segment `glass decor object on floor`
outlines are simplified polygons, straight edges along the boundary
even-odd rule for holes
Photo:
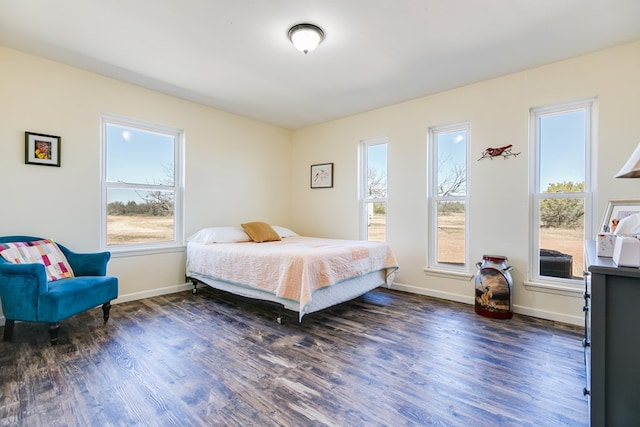
[[[501,319],[507,319],[512,318],[513,286],[513,282],[510,272],[512,267],[507,265],[507,257],[499,255],[483,255],[482,261],[475,264],[478,269],[475,281],[475,312],[484,316]]]

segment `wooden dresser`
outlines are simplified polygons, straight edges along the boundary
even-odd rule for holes
[[[640,426],[640,269],[636,268],[617,267],[611,258],[597,256],[595,241],[586,241],[585,246],[587,273],[585,277],[585,359],[587,378],[585,394],[589,395],[590,424],[594,427],[605,426]]]

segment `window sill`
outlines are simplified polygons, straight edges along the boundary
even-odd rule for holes
[[[524,285],[527,290],[535,292],[541,292],[564,296],[578,298],[583,298],[584,290],[584,284],[560,283],[546,283],[529,281],[525,281]]]
[[[137,256],[152,255],[166,253],[183,252],[186,250],[186,246],[182,245],[175,246],[159,246],[144,248],[140,247],[132,248],[105,248],[104,250],[111,252],[113,258]]]
[[[467,272],[461,271],[444,270],[444,269],[431,268],[425,267],[423,270],[426,274],[432,276],[450,278],[462,280],[470,280],[475,276]]]

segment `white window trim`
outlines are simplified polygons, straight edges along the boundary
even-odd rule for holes
[[[427,266],[423,271],[439,275],[447,275],[466,279],[473,276],[469,271],[470,267],[469,228],[469,168],[471,132],[470,123],[465,122],[449,125],[437,126],[429,128],[427,141],[428,147],[427,153],[428,157],[429,172],[427,176],[428,204],[427,257]],[[438,174],[436,134],[453,132],[456,131],[466,131],[467,141],[465,149],[466,163],[466,196],[442,197],[437,196],[437,190]],[[459,200],[465,202],[465,263],[459,266],[437,262],[437,210],[438,202],[443,200]]]
[[[184,167],[183,163],[184,155],[184,131],[167,126],[107,113],[102,113],[100,121],[101,145],[100,178],[101,191],[100,216],[100,246],[102,250],[110,251],[114,258],[122,257],[186,251],[184,232]],[[114,187],[113,183],[107,183],[106,178],[106,150],[107,146],[106,135],[106,124],[113,124],[132,127],[153,132],[157,132],[174,135],[175,139],[174,162],[174,212],[174,240],[169,242],[157,242],[120,245],[107,245],[106,240],[107,226],[107,190]],[[160,187],[154,184],[154,190]]]
[[[388,163],[389,137],[376,137],[360,141],[360,156],[359,187],[360,201],[359,205],[360,215],[360,228],[359,235],[361,240],[368,240],[368,203],[385,203],[386,213],[385,241],[387,241],[389,220],[389,214],[388,191],[389,184]],[[368,174],[368,147],[387,144],[387,175],[386,179],[387,189],[387,197],[383,198],[369,198],[367,194]]]
[[[597,146],[597,112],[598,106],[596,97],[566,103],[534,108],[530,109],[530,137],[529,165],[530,175],[529,179],[531,191],[530,196],[530,230],[529,277],[524,283],[525,288],[529,290],[573,297],[581,296],[584,290],[584,279],[566,279],[549,276],[540,276],[539,241],[539,204],[541,200],[538,175],[539,159],[539,146],[538,141],[539,135],[538,118],[549,113],[562,113],[584,109],[586,126],[585,133],[586,146],[585,151],[585,185],[583,193],[564,193],[556,195],[547,194],[545,198],[561,197],[566,198],[583,198],[585,212],[584,227],[585,237],[594,236],[595,226],[593,209],[596,189],[595,184],[597,178],[595,164],[595,150]]]

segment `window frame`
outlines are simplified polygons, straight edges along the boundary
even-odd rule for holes
[[[428,210],[427,221],[428,225],[427,236],[427,270],[438,272],[444,272],[468,277],[470,265],[470,249],[469,238],[470,234],[469,219],[470,206],[469,201],[469,183],[471,127],[469,122],[461,122],[448,125],[430,127],[428,131],[427,150],[429,168],[427,176]],[[439,134],[449,133],[463,130],[466,134],[465,161],[465,196],[438,196],[438,160],[437,139]],[[438,204],[442,201],[462,201],[465,206],[465,249],[464,254],[465,260],[463,264],[442,263],[438,261]]]
[[[584,238],[594,235],[595,225],[593,208],[595,196],[595,178],[594,151],[596,146],[597,124],[597,99],[592,98],[576,101],[531,108],[529,113],[530,145],[530,172],[529,176],[530,198],[530,221],[529,274],[528,281],[524,284],[533,290],[537,288],[551,292],[563,294],[565,292],[572,294],[584,291],[584,278],[571,279],[540,275],[540,210],[541,202],[546,199],[582,199],[584,204]],[[585,114],[585,140],[584,155],[585,179],[583,192],[563,193],[543,193],[540,187],[540,119],[545,116],[568,113],[582,110]]]
[[[359,173],[360,179],[359,191],[360,197],[360,228],[359,235],[362,240],[369,240],[368,226],[369,222],[368,207],[369,203],[385,203],[386,218],[385,233],[384,241],[386,242],[388,237],[389,215],[388,193],[389,183],[388,165],[389,141],[389,137],[376,137],[370,138],[360,141],[360,169]],[[368,181],[368,166],[369,162],[368,155],[368,148],[377,145],[386,145],[386,150],[387,154],[386,161],[386,197],[382,198],[379,197],[375,198],[369,197],[367,189]]]
[[[101,189],[100,218],[101,222],[100,229],[100,249],[110,251],[114,257],[182,251],[185,249],[184,234],[184,131],[172,127],[112,114],[101,114],[100,122],[101,144],[101,164],[100,177]],[[113,125],[132,128],[138,130],[172,136],[174,140],[174,181],[173,186],[162,184],[156,184],[148,185],[136,183],[111,182],[107,181],[107,125]],[[174,231],[173,240],[169,241],[121,244],[115,245],[107,245],[107,225],[108,193],[110,189],[166,190],[174,192]]]

